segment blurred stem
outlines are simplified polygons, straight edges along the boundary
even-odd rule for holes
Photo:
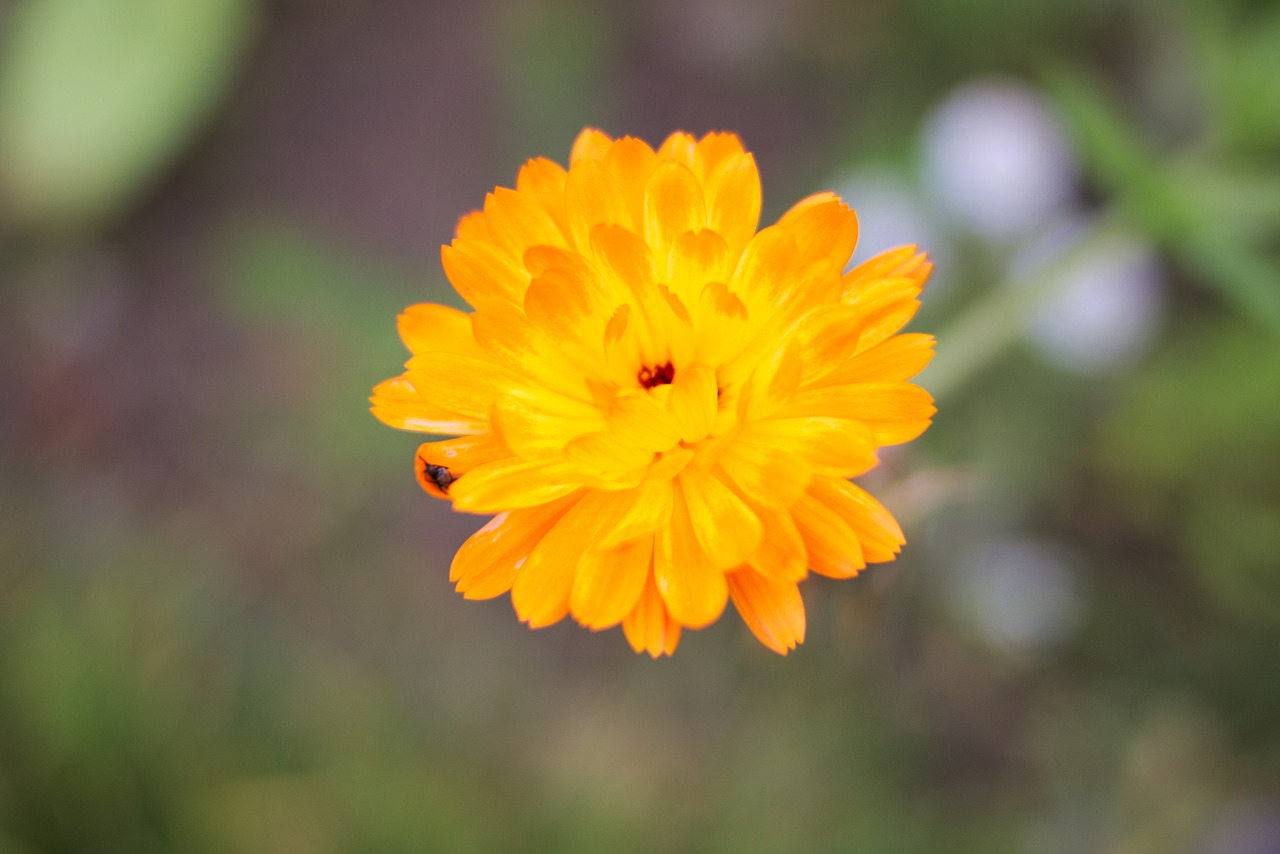
[[[969,308],[938,334],[939,356],[922,377],[921,383],[938,399],[957,393],[1021,338],[1027,317],[1061,288],[1066,273],[1080,261],[1116,236],[1120,217],[1112,210],[1102,213],[1068,245],[1048,260],[1027,273],[1007,278],[984,294]]]

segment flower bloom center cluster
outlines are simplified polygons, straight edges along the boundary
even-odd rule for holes
[[[412,354],[405,373],[375,388],[374,413],[393,427],[457,437],[425,443],[416,458],[423,488],[462,511],[497,515],[455,555],[450,577],[469,599],[510,593],[518,616],[536,628],[570,615],[593,630],[621,624],[632,647],[656,656],[673,652],[682,630],[712,623],[731,600],[760,641],[784,654],[804,638],[804,611],[797,585],[811,572],[849,578],[870,562],[892,560],[904,538],[887,510],[848,479],[876,465],[878,447],[907,441],[925,430],[934,411],[928,394],[909,381],[931,357],[932,338],[898,332],[911,317],[930,265],[910,246],[844,271],[857,239],[857,217],[837,196],[824,192],[799,202],[774,225],[758,231],[760,184],[754,159],[732,134],[672,135],[656,151],[643,142],[587,130],[576,141],[568,170],[541,158],[522,167],[514,190],[499,188],[459,224],[456,240],[441,251],[445,272],[472,312],[431,304],[413,306],[400,317],[400,332]]]

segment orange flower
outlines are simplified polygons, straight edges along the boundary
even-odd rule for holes
[[[755,636],[782,655],[804,638],[805,613],[797,585],[809,572],[852,578],[868,563],[892,560],[905,540],[891,514],[849,479],[876,465],[878,447],[910,441],[926,429],[935,410],[927,392],[908,382],[932,357],[932,336],[896,333],[912,316],[931,265],[913,246],[885,253],[844,274],[859,232],[855,213],[832,193],[801,200],[774,225],[757,232],[762,190],[754,160],[734,134],[672,135],[658,148],[588,128],[575,141],[568,170],[544,158],[527,162],[513,189],[498,188],[458,224],[456,239],[442,250],[444,271],[473,313],[433,304],[412,305],[399,319],[399,332],[412,355],[404,374],[375,387],[373,414],[395,428],[458,437],[420,445],[415,469],[425,491],[468,513],[496,514],[454,557],[450,576],[465,597],[484,600],[510,591],[517,616],[535,629],[571,616],[594,631],[621,624],[632,647],[656,657],[674,652],[683,628],[701,628],[717,620],[730,598]]]

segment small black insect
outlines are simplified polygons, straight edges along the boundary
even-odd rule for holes
[[[447,467],[431,464],[424,461],[422,473],[425,478],[436,485],[441,491],[447,493],[450,485],[457,479]]]

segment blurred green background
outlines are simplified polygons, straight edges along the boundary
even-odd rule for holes
[[[14,0],[0,4],[0,852],[783,851],[1271,854],[1280,851],[1280,4],[1237,0],[1111,3],[1100,0],[702,0],[428,3],[415,0]],[[940,415],[924,440],[892,452],[866,482],[901,518],[910,543],[901,559],[848,582],[806,581],[809,640],[786,660],[760,647],[732,613],[658,664],[632,654],[617,630],[597,636],[567,623],[533,634],[516,622],[507,600],[465,604],[446,581],[452,551],[481,523],[423,495],[410,473],[417,437],[384,429],[364,408],[368,389],[403,363],[393,317],[406,303],[454,299],[437,264],[456,219],[534,154],[563,160],[583,124],[658,141],[672,130],[735,129],[759,158],[768,221],[805,193],[834,187],[859,209],[866,251],[919,241],[940,264],[915,329],[938,333],[940,355],[921,381],[939,397]]]

